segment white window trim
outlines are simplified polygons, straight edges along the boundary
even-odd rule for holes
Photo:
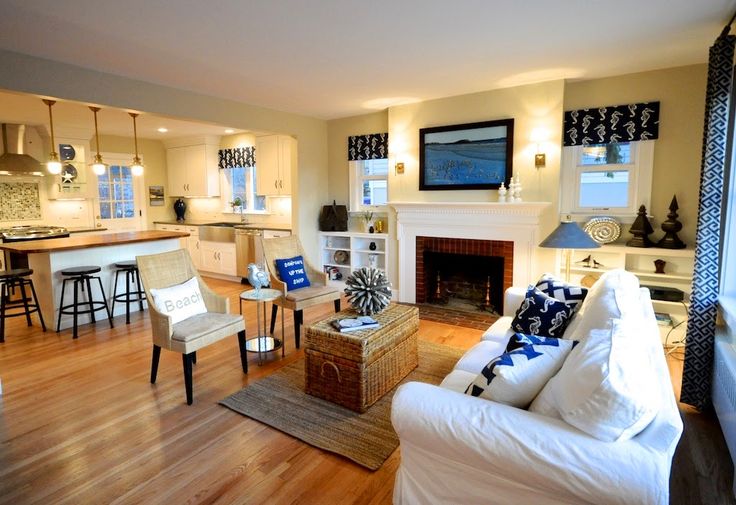
[[[230,204],[232,196],[232,189],[227,176],[225,173],[227,169],[221,169],[219,174],[220,180],[220,189],[221,213],[224,214],[241,215],[241,211],[235,210],[235,212]],[[267,215],[271,214],[270,207],[270,198],[266,195],[265,202],[266,209],[262,210],[243,210],[242,215]]]
[[[111,223],[115,220],[126,219],[138,219],[140,229],[144,229],[147,222],[147,210],[145,180],[145,168],[142,176],[133,176],[134,194],[134,204],[138,211],[138,215],[133,218],[116,218],[104,219],[97,217],[95,221]],[[134,154],[122,153],[102,152],[101,155],[106,164],[110,166],[117,165],[131,167]],[[95,216],[100,216],[100,204],[98,184],[98,177],[93,173],[95,188],[93,202]],[[139,154],[142,163],[145,167],[145,161],[143,155]]]
[[[582,146],[568,146],[563,148],[561,168],[560,212],[561,217],[570,216],[581,219],[597,215],[615,216],[626,222],[633,222],[640,204],[650,209],[652,180],[654,147],[654,140],[647,141],[636,141],[631,143],[631,152],[632,160],[630,164],[590,165],[578,165],[582,155]],[[582,208],[578,206],[579,198],[579,177],[581,172],[600,171],[620,171],[629,170],[629,206],[625,208]]]
[[[388,205],[367,205],[363,204],[363,182],[371,180],[385,180],[387,183],[387,202],[390,201],[388,194],[390,190],[388,183],[388,174],[385,176],[364,176],[359,173],[358,164],[363,160],[354,160],[348,162],[349,166],[349,187],[350,191],[349,200],[349,212],[356,213],[368,211],[383,213],[388,212]]]

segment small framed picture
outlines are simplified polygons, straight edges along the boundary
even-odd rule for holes
[[[164,196],[164,186],[149,186],[149,202],[150,206],[164,206],[165,201]]]

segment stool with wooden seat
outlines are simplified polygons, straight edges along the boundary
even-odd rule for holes
[[[138,302],[141,313],[144,309],[143,302],[146,299],[145,292],[141,285],[139,273],[136,260],[130,260],[128,261],[122,261],[114,263],[115,273],[114,290],[113,295],[111,312],[114,314],[115,301],[125,303],[126,311],[126,324],[130,324],[130,305]],[[125,273],[125,292],[118,294],[118,281],[120,273]],[[135,289],[131,289],[131,284],[135,284]]]
[[[37,312],[44,332],[47,330],[38,304],[38,300],[32,280],[29,278],[33,271],[32,269],[24,268],[0,271],[0,343],[4,342],[5,326],[5,319],[10,317],[25,316],[28,326],[32,326],[32,321],[30,315],[35,312]],[[11,296],[18,288],[22,299],[12,300]],[[18,309],[22,307],[22,311],[7,313],[8,309]],[[26,291],[26,287],[30,287],[30,293]],[[29,298],[28,294],[32,294],[32,298]]]
[[[57,323],[57,334],[60,330],[61,318],[63,314],[69,315],[73,315],[73,338],[78,338],[78,314],[89,314],[92,323],[96,322],[95,312],[101,310],[106,311],[111,329],[113,325],[112,317],[106,299],[100,276],[92,275],[101,271],[100,266],[81,266],[77,267],[72,267],[59,271],[63,277],[62,290]],[[74,287],[74,301],[72,304],[64,305],[64,298],[67,281],[73,281]],[[90,282],[91,278],[97,280],[102,296],[102,300],[94,300]],[[80,288],[83,294],[85,290],[86,285],[86,301],[79,301]],[[83,306],[89,306],[84,310],[79,309]]]

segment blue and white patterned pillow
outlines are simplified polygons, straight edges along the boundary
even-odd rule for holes
[[[549,296],[570,305],[576,310],[580,307],[588,292],[587,288],[567,283],[555,277],[551,274],[545,273],[540,278],[535,287]]]
[[[567,326],[574,311],[573,307],[546,294],[533,286],[529,286],[527,293],[512,322],[511,327],[513,331],[529,335],[561,338]]]
[[[568,355],[576,342],[560,339],[550,338],[535,344],[528,344],[499,356],[488,363],[466,390],[465,394],[479,397],[520,408],[527,408],[551,378],[559,371]]]
[[[551,339],[556,339],[556,337],[547,337],[532,335],[528,335],[517,332],[510,338],[505,351],[509,352],[529,344],[544,345]]]

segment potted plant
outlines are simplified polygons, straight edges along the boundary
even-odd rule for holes
[[[364,222],[364,231],[367,232],[371,232],[371,225],[373,218],[374,213],[371,211],[365,211],[361,216]]]

